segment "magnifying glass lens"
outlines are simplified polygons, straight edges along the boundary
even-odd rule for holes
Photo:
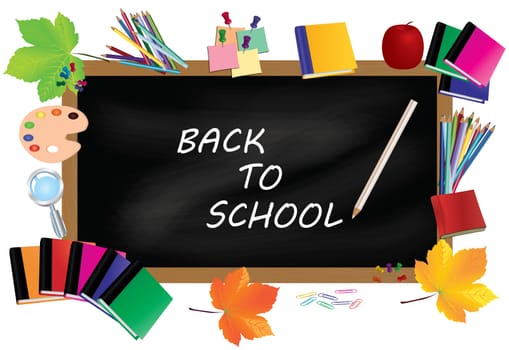
[[[35,200],[42,202],[50,202],[53,200],[57,200],[60,194],[61,186],[58,178],[57,178],[52,174],[46,173],[37,175],[30,184],[31,193]]]

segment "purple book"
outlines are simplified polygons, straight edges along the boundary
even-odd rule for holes
[[[104,292],[131,263],[125,256],[112,249],[108,249],[99,262],[85,285],[81,291],[80,296],[108,314],[97,302],[97,300]]]
[[[488,100],[489,94],[489,83],[485,86],[479,86],[470,81],[466,81],[442,74],[440,79],[439,88],[438,92],[441,94],[459,98],[475,102],[482,103]]]
[[[107,252],[109,248],[93,245],[86,244],[74,241],[71,246],[68,267],[64,292],[64,296],[67,298],[83,300],[80,294],[85,285],[103,256]],[[125,256],[125,252],[117,252],[120,254]]]

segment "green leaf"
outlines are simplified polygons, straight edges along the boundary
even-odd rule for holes
[[[77,45],[79,37],[77,33],[75,33],[75,28],[73,23],[66,17],[59,12],[55,20],[55,27],[57,34],[60,38],[59,42],[61,43],[61,47],[67,52],[71,52],[72,49]]]
[[[17,20],[20,31],[25,41],[34,46],[23,47],[15,51],[10,60],[5,73],[27,82],[39,82],[37,89],[41,102],[62,96],[68,87],[74,94],[78,92],[74,87],[78,80],[85,80],[84,63],[78,58],[72,55],[71,52],[77,44],[79,37],[75,30],[74,24],[66,17],[59,12],[53,23],[45,18],[25,20]],[[76,69],[67,80],[59,76],[64,67],[69,67],[70,62],[74,62]],[[65,85],[56,84],[64,80]]]
[[[17,50],[10,60],[7,69],[5,73],[27,82],[34,82],[40,80],[44,73],[47,71],[48,67],[54,64],[54,62],[62,62],[69,54],[59,52],[53,49],[31,46],[33,47],[24,47]],[[63,65],[58,68],[62,69]],[[59,72],[55,74],[58,76]]]
[[[45,18],[40,19],[22,20],[17,20],[20,32],[22,33],[23,38],[26,42],[36,46],[44,47],[45,48],[62,49],[61,39],[54,26],[51,21]]]

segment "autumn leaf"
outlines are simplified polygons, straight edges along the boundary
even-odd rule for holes
[[[473,283],[484,275],[486,266],[486,255],[485,248],[463,249],[453,255],[451,247],[444,240],[440,240],[427,254],[427,263],[416,260],[414,269],[416,278],[424,291],[438,293],[436,308],[450,320],[458,322],[466,322],[466,316],[465,311],[474,312],[498,297],[488,287],[480,283]]]
[[[214,278],[211,285],[210,294],[213,306],[217,309],[225,311],[219,321],[219,327],[223,332],[225,339],[238,346],[242,336],[247,339],[259,338],[264,336],[273,335],[271,328],[266,319],[258,314],[268,312],[272,307],[276,299],[279,288],[274,287],[260,283],[249,283],[249,276],[247,268],[243,267],[239,269],[231,272],[226,275],[224,282],[218,278]]]

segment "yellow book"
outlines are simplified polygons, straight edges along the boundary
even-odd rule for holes
[[[357,68],[357,64],[345,21],[339,23],[334,23],[307,25],[295,27],[295,32],[301,70],[303,79],[343,74],[354,73]]]

